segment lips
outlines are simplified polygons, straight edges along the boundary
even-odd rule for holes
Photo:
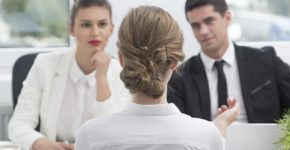
[[[101,41],[97,40],[93,40],[89,41],[89,44],[93,46],[97,46],[101,44]]]
[[[211,43],[211,41],[215,38],[213,37],[209,37],[211,38],[202,39],[203,43],[207,44]]]

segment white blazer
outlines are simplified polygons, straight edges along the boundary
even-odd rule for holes
[[[25,149],[30,149],[34,141],[42,137],[45,137],[52,141],[56,140],[57,121],[62,103],[64,91],[66,87],[72,62],[75,53],[74,49],[69,51],[56,52],[39,54],[36,58],[30,70],[26,79],[23,83],[23,87],[18,99],[17,105],[8,126],[8,135],[11,140]],[[119,76],[120,76],[121,67],[116,61],[112,59],[109,66],[108,73],[108,80],[111,91],[112,95],[109,99],[115,99],[110,101],[106,100],[103,104],[103,110],[102,114],[99,113],[95,115],[99,115],[108,114],[116,112],[128,104],[131,100],[131,95],[125,87]],[[41,120],[40,129],[40,133],[34,130],[39,122],[39,115]]]

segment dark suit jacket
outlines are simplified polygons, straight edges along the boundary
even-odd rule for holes
[[[234,45],[235,49],[238,67],[240,78],[241,88],[248,120],[249,123],[271,123],[276,121],[274,119],[280,118],[286,108],[290,108],[290,67],[277,56],[273,47],[266,47],[259,49]],[[169,82],[168,89],[168,101],[175,103],[182,112],[191,116],[210,120],[211,111],[210,108],[210,101],[208,83],[204,66],[199,55],[192,57],[180,66],[178,68],[173,74]]]

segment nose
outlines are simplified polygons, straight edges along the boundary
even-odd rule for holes
[[[95,36],[99,35],[100,30],[99,29],[97,26],[93,26],[91,29],[91,33],[90,31],[91,36]]]
[[[207,25],[203,24],[202,24],[200,28],[200,34],[202,35],[206,35],[209,31],[209,29]]]

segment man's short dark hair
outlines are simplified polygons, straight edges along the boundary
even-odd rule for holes
[[[185,5],[185,9],[186,19],[187,17],[187,12],[188,12],[196,8],[207,5],[211,5],[213,6],[215,11],[221,14],[221,16],[224,16],[225,13],[228,8],[227,4],[226,4],[225,0],[187,0]]]

